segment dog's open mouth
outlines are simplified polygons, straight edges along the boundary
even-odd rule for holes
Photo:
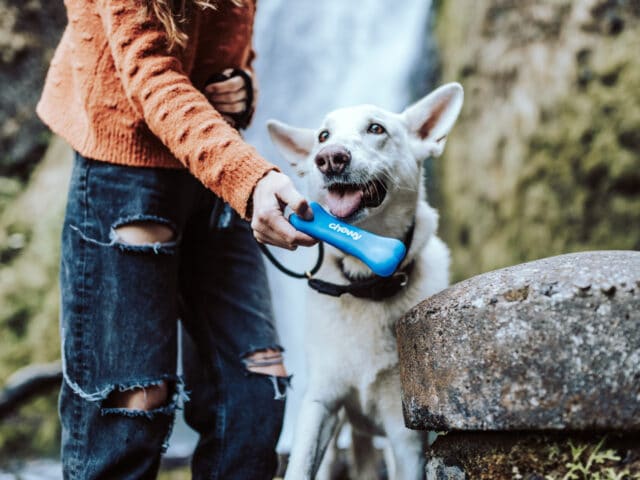
[[[387,192],[385,184],[379,180],[375,179],[363,184],[333,183],[327,187],[327,196],[326,198],[327,206],[331,214],[339,218],[345,219],[351,217],[365,207],[378,207],[384,200]]]

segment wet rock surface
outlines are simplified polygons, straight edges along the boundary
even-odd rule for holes
[[[407,425],[412,428],[438,430],[503,430],[640,431],[640,251],[605,251],[569,254],[531,262],[483,274],[457,284],[419,304],[398,322],[398,340],[403,388],[403,403]]]

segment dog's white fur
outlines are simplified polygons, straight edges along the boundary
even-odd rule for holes
[[[378,207],[366,207],[356,214],[353,223],[376,234],[403,239],[415,217],[415,231],[409,251],[402,266],[415,259],[415,266],[408,285],[398,294],[384,301],[361,299],[346,294],[336,298],[308,290],[305,349],[308,358],[308,386],[299,415],[294,442],[286,475],[287,480],[313,479],[338,422],[338,413],[343,406],[348,419],[355,431],[369,435],[385,435],[389,440],[395,464],[393,479],[422,479],[424,472],[422,435],[404,427],[400,394],[400,385],[394,323],[412,306],[448,285],[449,251],[436,235],[438,215],[426,202],[422,170],[423,161],[430,156],[437,157],[442,153],[447,135],[454,124],[462,106],[463,92],[460,84],[452,83],[439,88],[400,114],[395,114],[368,104],[329,112],[318,131],[292,127],[273,120],[267,125],[273,141],[284,156],[307,181],[307,197],[322,204],[326,195],[326,178],[313,161],[317,153],[327,145],[339,145],[351,152],[350,174],[362,180],[377,178],[383,180],[388,191],[384,200]],[[316,278],[339,284],[347,283],[338,266],[342,259],[344,271],[353,277],[371,275],[371,271],[360,261],[328,246],[325,260]],[[384,126],[385,134],[374,134],[367,131],[372,122]],[[329,138],[320,144],[317,132],[329,131]],[[362,473],[356,478],[368,478]]]

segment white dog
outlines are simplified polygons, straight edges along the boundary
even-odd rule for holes
[[[308,358],[309,381],[299,415],[286,480],[314,479],[325,451],[335,431],[342,407],[354,431],[366,436],[380,435],[388,437],[395,466],[388,465],[390,478],[418,480],[424,476],[423,435],[405,428],[402,411],[398,360],[394,324],[409,308],[448,285],[449,251],[436,235],[438,215],[426,202],[422,169],[423,161],[430,156],[437,157],[442,153],[448,133],[455,123],[463,102],[463,90],[459,84],[451,83],[440,87],[399,115],[368,104],[329,112],[318,131],[296,128],[271,120],[268,127],[273,141],[284,156],[307,181],[307,197],[321,204],[336,217],[374,233],[403,240],[408,246],[408,253],[394,276],[387,280],[376,277],[364,263],[330,246],[317,278],[325,282],[319,288],[336,296],[309,289],[305,347]],[[356,478],[372,478],[370,473],[360,473]],[[355,464],[367,465],[361,457]]]

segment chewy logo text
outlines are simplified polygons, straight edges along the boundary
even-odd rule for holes
[[[330,223],[329,228],[335,231],[346,235],[350,237],[355,241],[359,240],[362,236],[362,235],[358,233],[336,223]]]

